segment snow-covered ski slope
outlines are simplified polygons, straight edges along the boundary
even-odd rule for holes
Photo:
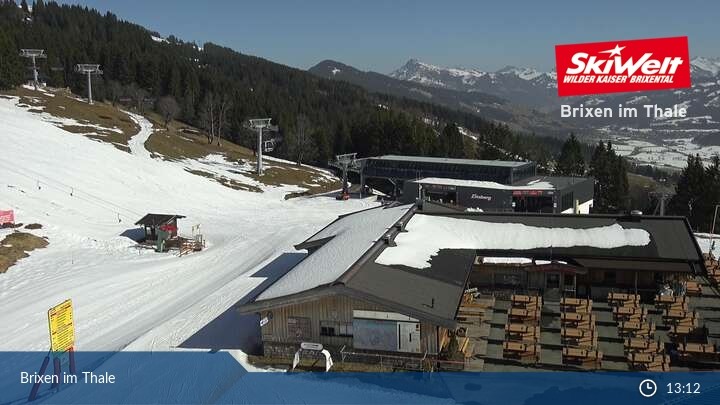
[[[328,197],[302,198],[285,201],[283,195],[298,188],[269,187],[262,193],[233,190],[206,178],[188,173],[183,163],[153,159],[143,146],[153,127],[143,117],[135,116],[143,129],[129,142],[131,153],[120,151],[111,145],[64,131],[18,105],[17,99],[0,98],[0,209],[14,208],[17,222],[42,224],[44,228],[29,232],[48,237],[49,247],[34,252],[0,276],[0,324],[2,328],[0,350],[44,351],[49,347],[47,309],[69,298],[74,301],[78,350],[171,350],[241,299],[264,279],[250,275],[284,252],[294,252],[292,245],[305,239],[341,214],[366,208],[376,203],[366,200],[337,201]],[[120,234],[135,228],[133,223],[146,213],[175,213],[187,216],[180,224],[180,233],[188,236],[192,225],[199,224],[209,245],[205,251],[184,256],[136,249],[134,241]],[[0,239],[10,231],[0,229]]]

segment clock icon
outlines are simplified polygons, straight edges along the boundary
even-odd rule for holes
[[[656,394],[657,390],[657,385],[653,380],[649,379],[645,379],[640,383],[639,387],[639,391],[642,396],[648,398],[652,397]]]

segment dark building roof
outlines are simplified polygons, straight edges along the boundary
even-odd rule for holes
[[[152,226],[157,226],[166,224],[173,221],[173,220],[185,218],[185,216],[176,214],[153,214],[151,213],[146,215],[136,222],[135,225]]]
[[[595,181],[592,177],[574,177],[552,176],[533,176],[516,181],[509,185],[489,181],[475,180],[467,180],[451,178],[424,178],[416,180],[409,180],[414,183],[460,187],[483,189],[510,190],[520,190],[525,187],[534,190],[561,190],[574,185]]]
[[[323,296],[342,295],[372,302],[403,314],[438,325],[449,327],[455,326],[455,315],[476,256],[501,257],[524,257],[539,259],[565,260],[572,265],[588,269],[601,268],[620,270],[634,270],[688,272],[700,271],[703,265],[702,254],[685,217],[675,217],[596,215],[477,213],[461,213],[448,211],[441,213],[416,212],[416,208],[409,208],[406,214],[397,219],[396,226],[388,227],[386,221],[377,231],[377,238],[351,266],[330,282],[283,296],[272,296],[266,299],[254,299],[238,308],[240,312],[247,313],[315,300]],[[437,254],[431,257],[428,268],[419,269],[401,265],[382,265],[375,261],[387,249],[394,249],[392,240],[406,232],[418,232],[410,225],[419,214],[506,224],[521,224],[534,227],[558,229],[589,229],[617,224],[626,229],[643,229],[650,235],[650,243],[643,246],[626,246],[611,248],[581,246],[519,250],[507,249],[488,250],[467,248],[440,248]],[[347,222],[350,227],[358,226],[354,215],[382,215],[383,210],[373,209],[342,217],[297,247],[314,249],[308,258],[328,248],[330,256],[338,253],[324,244],[336,237],[332,233],[342,233],[343,223]],[[363,218],[363,223],[373,222],[371,218]],[[353,242],[345,239],[344,244]]]
[[[647,231],[650,236],[650,243],[643,246],[626,246],[611,248],[604,248],[584,246],[562,247],[554,247],[520,250],[511,249],[477,250],[477,255],[491,257],[525,257],[533,259],[550,259],[569,260],[587,268],[630,269],[652,271],[697,272],[702,270],[703,263],[702,254],[688,222],[684,217],[631,215],[608,215],[525,213],[446,213],[436,215],[487,222],[507,224],[519,224],[536,227],[553,228],[585,229],[602,227],[618,224],[626,229],[641,229]]]
[[[532,177],[520,180],[513,183],[512,186],[519,187],[532,185],[533,183],[542,182],[546,182],[552,184],[553,188],[559,190],[564,189],[570,186],[590,181],[594,181],[593,177],[579,177],[557,176],[532,176]]]
[[[432,265],[429,269],[415,269],[398,266],[385,266],[375,263],[375,259],[388,244],[382,237],[387,234],[388,228],[384,225],[377,229],[376,241],[363,250],[363,254],[350,267],[331,282],[303,291],[282,296],[265,299],[258,299],[263,295],[260,291],[251,303],[239,307],[240,311],[246,313],[314,300],[323,296],[342,295],[377,304],[394,311],[439,325],[453,326],[456,312],[475,257],[474,251],[456,252],[446,251],[433,258]],[[342,223],[347,222],[353,226],[357,226],[356,216],[365,217],[363,223],[373,222],[367,215],[383,216],[383,209],[371,209],[341,217],[332,224],[296,247],[301,248],[314,248],[318,250],[310,255],[323,254],[322,249],[333,250],[333,247],[321,246],[333,238],[326,230],[343,234]],[[408,220],[412,214],[413,208],[405,205],[406,215],[397,215],[394,220],[399,223]],[[394,227],[389,233],[394,234],[400,230]],[[329,258],[335,256],[336,252],[330,252]]]
[[[462,165],[486,166],[503,167],[520,167],[528,165],[534,165],[534,162],[514,161],[490,160],[464,159],[418,156],[395,155],[383,155],[383,156],[367,158],[371,160],[384,160],[410,162],[435,163]]]

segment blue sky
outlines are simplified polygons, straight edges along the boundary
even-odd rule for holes
[[[324,59],[334,59],[362,69],[388,73],[413,58],[439,65],[473,67],[485,70],[497,70],[507,65],[526,66],[547,70],[554,67],[554,44],[685,35],[689,36],[691,56],[720,56],[720,2],[687,0],[681,2],[660,0],[650,1],[500,1],[346,0],[264,1],[198,0],[62,0],[116,13],[121,18],[138,23],[165,36],[172,34],[186,41],[212,42],[288,65],[305,69]]]

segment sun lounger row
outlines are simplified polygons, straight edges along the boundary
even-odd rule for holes
[[[530,361],[538,363],[541,349],[539,344],[522,342],[507,341],[503,343],[503,357],[509,359]]]
[[[506,337],[506,341],[534,342],[538,342],[540,338],[540,327],[538,326],[524,324],[512,323],[508,323],[505,327]]]
[[[708,277],[710,281],[716,285],[720,285],[720,267],[716,267],[714,268],[708,268]]]
[[[648,313],[647,309],[642,308],[638,306],[619,306],[613,308],[613,317],[616,322],[629,321],[633,321],[644,322],[647,318]]]
[[[626,353],[659,353],[663,351],[663,348],[660,342],[646,338],[640,337],[634,337],[632,338],[626,338],[624,344],[625,349]]]
[[[652,322],[642,321],[644,322],[636,321],[621,321],[618,325],[618,331],[620,336],[627,337],[653,337],[656,329],[656,325]]]
[[[678,346],[678,353],[683,358],[698,361],[710,361],[715,362],[720,361],[720,354],[717,347],[712,344],[690,343],[680,343]]]
[[[665,323],[670,325],[681,324],[685,321],[692,323],[698,319],[699,319],[699,314],[695,311],[671,310],[663,310],[663,319]]]
[[[515,294],[511,296],[511,307],[508,311],[508,321],[505,327],[505,340],[503,343],[503,357],[509,359],[538,362],[540,354],[540,322],[542,303],[542,297]]]
[[[657,372],[670,370],[670,356],[658,353],[628,353],[627,359],[631,369],[641,371],[652,371]]]
[[[720,263],[713,256],[709,256],[706,254],[704,254],[705,260],[705,268],[707,269],[708,277],[711,282],[716,285],[720,285]]]
[[[567,347],[576,347],[590,349],[596,348],[598,344],[598,336],[595,330],[591,330],[572,328],[567,328],[563,327],[561,330],[561,343]]]
[[[575,298],[562,298],[560,304],[560,308],[561,312],[566,313],[575,313],[590,314],[592,311],[592,300],[587,299]]]
[[[516,308],[512,308],[508,310],[508,317],[510,322],[517,323],[523,323],[536,324],[539,322],[541,315],[541,309],[530,309]]]
[[[576,328],[583,329],[594,329],[596,321],[596,315],[589,314],[569,313],[561,313],[561,326],[566,327]]]
[[[602,352],[598,351],[598,335],[596,329],[596,315],[592,315],[592,300],[588,299],[574,298],[563,298],[560,303],[561,317],[561,344],[564,346],[562,350],[562,358],[563,364],[577,366],[590,369],[597,369],[601,367],[602,359]]]
[[[609,292],[607,298],[608,304],[612,306],[638,306],[640,303],[640,296],[636,294]]]
[[[590,368],[599,369],[602,364],[602,359],[603,355],[601,351],[584,349],[582,348],[564,347],[562,350],[562,358],[563,364],[580,366],[586,368]]]
[[[538,296],[531,296],[527,295],[513,294],[511,297],[511,307],[531,310],[540,309],[542,308],[542,297]]]
[[[693,281],[687,281],[685,282],[685,286],[686,294],[689,296],[698,296],[702,295],[702,287],[699,282]]]
[[[685,296],[663,295],[655,295],[655,303],[656,307],[664,309],[669,309],[667,308],[673,307],[677,305],[687,305],[689,301],[689,297]]]

